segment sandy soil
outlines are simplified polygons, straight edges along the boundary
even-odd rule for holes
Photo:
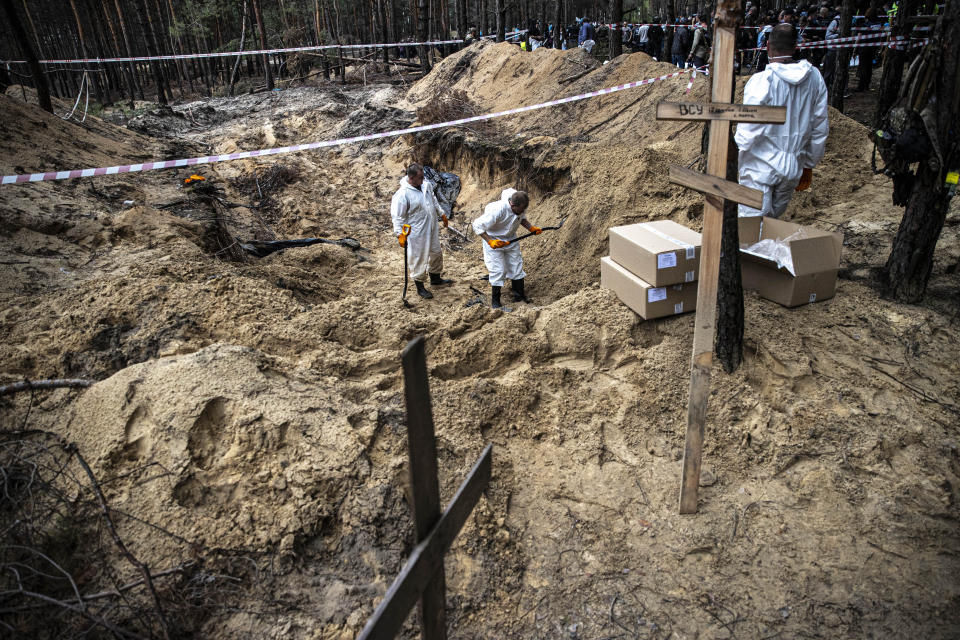
[[[676,515],[693,315],[645,323],[597,285],[609,226],[664,217],[700,229],[701,198],[666,182],[668,164],[692,165],[699,159],[700,127],[653,120],[655,102],[685,96],[683,78],[476,128],[200,168],[225,205],[181,186],[183,170],[1,188],[0,379],[86,377],[100,381],[82,392],[63,390],[37,395],[29,422],[74,440],[99,474],[122,479],[108,486],[110,502],[129,515],[118,523],[134,551],[154,568],[220,549],[241,551],[259,567],[223,607],[181,624],[205,637],[353,638],[412,549],[399,351],[415,335],[426,334],[444,501],[451,495],[486,443],[494,443],[494,480],[446,559],[451,638],[654,638],[956,637],[960,628],[958,381],[959,210],[954,205],[943,231],[926,302],[906,307],[880,298],[872,274],[884,262],[902,211],[890,205],[890,183],[870,172],[866,128],[833,111],[828,152],[811,190],[794,198],[787,218],[845,233],[843,269],[835,299],[791,310],[747,294],[745,365],[732,376],[714,371],[699,514]],[[478,112],[527,104],[666,73],[670,67],[637,53],[600,66],[579,51],[524,53],[508,45],[479,44],[447,59],[415,86],[311,87],[156,109],[121,127],[90,118],[83,128],[1,96],[0,172],[63,169],[287,144],[404,126],[438,96],[454,96]],[[445,273],[457,282],[407,311],[400,303],[403,255],[390,232],[389,201],[405,164],[415,158],[460,175],[464,185],[452,231],[443,232]],[[473,302],[484,270],[468,222],[507,185],[531,191],[530,220],[543,226],[569,216],[562,230],[531,239],[524,248],[532,303],[507,314]],[[324,244],[236,261],[230,238],[356,237],[362,251]],[[30,399],[24,393],[0,404],[5,425],[24,418]],[[702,79],[689,95],[706,98]]]

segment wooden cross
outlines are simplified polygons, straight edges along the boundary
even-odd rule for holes
[[[762,208],[763,193],[726,180],[729,130],[731,121],[783,124],[786,118],[786,108],[732,104],[734,89],[734,59],[736,47],[736,28],[742,21],[742,0],[720,0],[716,11],[712,70],[712,98],[717,101],[704,104],[692,103],[659,103],[657,109],[657,120],[694,120],[711,121],[707,162],[707,176],[676,165],[670,168],[670,181],[706,193],[691,373],[686,437],[679,504],[680,514],[696,513],[697,509],[705,422],[715,335],[717,296],[724,200],[731,200],[755,208]]]
[[[418,543],[411,553],[404,566],[360,634],[357,640],[390,640],[399,633],[412,607],[420,600],[423,640],[446,640],[444,556],[490,481],[492,462],[492,443],[485,448],[445,511],[441,511],[437,472],[436,442],[426,364],[424,337],[419,336],[407,344],[401,355],[404,374],[409,450],[411,496]]]

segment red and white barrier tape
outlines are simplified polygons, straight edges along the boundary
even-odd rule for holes
[[[695,71],[687,69],[665,75],[537,104],[457,120],[353,137],[302,144],[276,148],[200,157],[97,168],[2,176],[1,185],[58,180],[71,178],[109,175],[197,165],[256,157],[275,155],[336,146],[415,133],[493,119],[573,102],[630,89],[680,76]]]
[[[696,28],[698,23],[683,24],[659,23],[624,23],[620,26],[632,27],[645,26],[658,26],[662,28],[673,27],[681,27]],[[851,31],[878,31],[889,32],[892,28],[888,26],[884,26],[880,28],[872,27],[852,27]],[[738,29],[763,29],[768,25],[740,25]],[[829,28],[827,27],[813,26],[801,27],[805,30],[814,30],[823,31]],[[617,26],[609,23],[606,27],[614,28]]]
[[[926,38],[912,41],[900,40],[893,40],[871,41],[849,44],[830,44],[831,41],[814,43],[807,45],[798,45],[798,49],[822,48],[833,49],[850,48],[885,47],[899,49],[910,49],[926,45],[930,39]],[[766,51],[765,47],[759,48],[740,49],[737,51]]]
[[[423,45],[434,45],[463,43],[463,40],[443,40],[443,41],[409,42],[378,44],[361,44],[323,45],[260,50],[167,55],[155,56],[104,58],[62,59],[39,60],[39,64],[69,64],[119,62],[137,62],[177,60],[203,58],[229,57],[241,55],[257,55],[313,51],[343,49],[381,48],[412,47]],[[27,64],[21,60],[6,61],[7,64]]]

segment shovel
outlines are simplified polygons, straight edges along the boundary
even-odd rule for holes
[[[564,216],[560,221],[557,226],[547,227],[542,228],[541,231],[556,230],[560,229],[564,224],[568,216]],[[510,244],[514,244],[526,238],[528,238],[537,234],[530,232],[519,237],[511,241],[510,240]]]
[[[406,296],[408,287],[408,265],[407,238],[411,230],[411,225],[402,225],[402,232],[405,240],[403,248],[404,252],[404,283],[402,295],[402,301],[405,308],[413,308],[413,305],[406,300]]]

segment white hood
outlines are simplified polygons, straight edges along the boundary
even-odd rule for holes
[[[770,63],[768,66],[772,73],[776,75],[783,80],[793,85],[796,85],[804,81],[813,68],[811,64],[806,60],[802,60],[795,63],[781,64],[783,63]]]

